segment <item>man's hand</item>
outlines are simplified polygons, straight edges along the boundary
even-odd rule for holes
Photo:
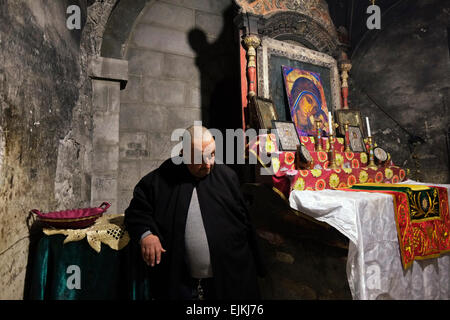
[[[143,259],[146,263],[148,265],[153,267],[156,264],[154,263],[159,264],[161,260],[161,253],[166,251],[161,245],[160,241],[158,237],[152,234],[150,234],[141,240],[141,251]]]

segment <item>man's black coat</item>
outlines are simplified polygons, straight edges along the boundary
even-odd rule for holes
[[[134,241],[139,241],[142,234],[148,230],[159,237],[163,248],[168,251],[162,254],[161,263],[151,268],[152,292],[156,298],[169,299],[180,299],[180,286],[184,277],[188,276],[188,269],[185,258],[184,234],[188,210],[194,186],[197,188],[197,193],[209,246],[217,299],[259,299],[257,276],[265,273],[257,243],[255,231],[249,220],[248,212],[239,187],[239,181],[235,172],[224,164],[216,164],[205,178],[198,180],[193,177],[184,164],[176,165],[169,158],[157,169],[144,176],[135,187],[132,200],[125,212],[125,225]]]

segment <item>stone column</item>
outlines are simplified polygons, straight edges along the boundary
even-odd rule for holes
[[[258,35],[258,22],[260,17],[256,15],[245,13],[240,13],[235,17],[234,22],[239,31],[240,53],[241,82],[242,104],[242,127],[244,131],[249,127],[249,122],[250,112],[248,107],[251,99],[257,95],[256,56],[256,49],[260,46],[261,40]]]
[[[111,203],[111,207],[107,213],[117,213],[117,207],[118,195],[117,188],[119,161],[119,124],[120,102],[120,90],[125,87],[128,79],[128,62],[124,60],[96,57],[90,61],[90,67],[89,74],[92,79],[93,119],[94,126],[92,135],[93,143],[92,164],[91,201],[91,206],[98,206],[104,201]]]
[[[344,52],[343,51],[339,60],[339,67],[341,71],[341,77],[342,81],[341,82],[342,98],[343,104],[342,102],[343,109],[349,109],[348,102],[348,73],[350,70],[352,66],[351,62],[348,58],[346,53]]]
[[[247,55],[248,59],[247,61],[248,83],[248,94],[249,98],[256,96],[256,48],[260,45],[261,41],[259,37],[255,34],[249,34],[244,38],[244,42],[247,48]]]

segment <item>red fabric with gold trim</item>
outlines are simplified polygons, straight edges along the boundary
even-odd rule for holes
[[[384,183],[394,183],[406,180],[406,172],[401,168],[394,165],[389,167],[381,167],[376,170],[371,169],[367,167],[359,168],[330,169],[294,170],[290,169],[290,175],[287,175],[288,170],[282,169],[278,170],[272,177],[273,186],[280,190],[285,190],[284,194],[288,199],[291,190],[318,190],[350,187],[355,184],[360,183],[373,182],[377,179]],[[287,192],[286,184],[291,185]]]
[[[438,257],[443,253],[450,252],[450,218],[447,188],[435,186],[428,186],[438,190],[439,196],[439,203],[440,217],[431,219],[413,220],[410,214],[410,204],[406,192],[386,190],[344,189],[339,189],[344,191],[361,192],[386,193],[392,195],[394,199],[394,203],[395,217],[401,254],[402,264],[405,270],[409,268],[414,260],[419,260]]]
[[[282,192],[285,197],[288,198],[291,190],[318,190],[349,187],[356,183],[375,182],[396,183],[406,180],[406,171],[392,164],[386,167],[380,167],[376,170],[372,170],[367,167],[368,163],[368,154],[364,153],[344,152],[344,138],[336,138],[334,143],[335,151],[335,161],[338,166],[344,168],[333,170],[328,170],[329,163],[328,158],[328,153],[324,151],[315,152],[315,137],[300,136],[300,141],[306,146],[312,157],[314,166],[318,169],[295,171],[295,152],[291,151],[287,152],[279,151],[275,134],[260,135],[251,140],[247,147],[250,153],[257,158],[261,165],[267,167],[271,165],[274,173],[272,177],[273,187]],[[329,147],[328,138],[323,138],[322,143],[325,151]]]
[[[337,138],[334,143],[335,151],[335,159],[336,163],[339,167],[354,168],[359,168],[364,167],[368,165],[368,154],[364,153],[344,152],[345,147],[343,138]],[[322,143],[324,151],[315,151],[315,137],[309,137],[303,136],[299,138],[302,144],[303,143],[309,152],[313,160],[314,166],[320,166],[319,170],[320,169],[327,169],[329,164],[328,153],[324,150],[328,150],[329,145],[328,138],[323,138]],[[280,152],[280,169],[283,168],[292,169],[293,167],[288,163],[284,163],[283,152]],[[394,165],[391,161],[390,165]]]

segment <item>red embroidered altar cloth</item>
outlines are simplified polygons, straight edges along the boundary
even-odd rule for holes
[[[328,153],[323,151],[315,152],[314,137],[308,137],[304,136],[300,137],[301,142],[309,151],[313,160],[314,169],[308,170],[295,170],[295,152],[287,151],[279,151],[277,144],[275,134],[259,135],[249,143],[249,153],[256,157],[263,166],[272,168],[272,181],[274,190],[287,199],[292,190],[318,190],[352,187],[351,186],[358,183],[398,183],[406,180],[406,173],[404,169],[394,165],[391,161],[384,166],[380,166],[375,170],[368,167],[368,154],[364,152],[359,153],[349,152],[344,152],[344,138],[339,138],[335,139],[334,145],[336,152],[335,161],[339,169],[328,169],[329,164]],[[323,138],[323,149],[327,150],[329,146],[328,138]],[[267,156],[264,159],[263,155],[271,155],[270,164]]]
[[[392,195],[394,202],[394,208],[395,218],[403,268],[405,270],[409,268],[414,260],[420,260],[439,257],[443,253],[450,252],[450,219],[447,188],[435,186],[391,184],[361,184],[355,185],[349,189],[339,189],[346,191],[384,193]]]

